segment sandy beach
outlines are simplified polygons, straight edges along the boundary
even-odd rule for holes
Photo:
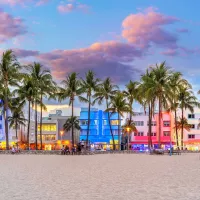
[[[124,200],[165,200],[169,199],[182,200],[189,200],[200,199],[200,154],[186,154],[179,156],[160,156],[138,155],[101,155],[79,156],[40,155],[1,155],[0,175],[1,179],[0,186],[0,199],[24,200],[47,200],[68,199],[73,200],[77,199],[82,200],[103,200],[107,199]]]

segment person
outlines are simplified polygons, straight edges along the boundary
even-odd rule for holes
[[[69,147],[66,145],[65,147],[64,154],[70,154]]]
[[[73,156],[76,152],[76,147],[74,145],[72,148],[72,154]]]
[[[61,149],[61,154],[64,155],[65,153],[65,146],[63,144],[63,147]]]
[[[81,147],[83,150],[84,146],[84,140],[82,138],[81,143]]]
[[[14,145],[12,148],[12,154],[15,154],[16,152]]]

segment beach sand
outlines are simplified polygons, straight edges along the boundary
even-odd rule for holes
[[[161,156],[139,155],[131,154],[127,155],[113,154],[109,155],[68,156],[50,155],[0,155],[0,200],[58,200],[77,200],[75,199],[84,200],[196,200],[200,199],[200,154],[184,154],[180,156]]]

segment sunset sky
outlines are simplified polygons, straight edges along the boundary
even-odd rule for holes
[[[115,81],[120,84],[128,82],[130,79],[135,80],[139,80],[140,76],[148,66],[165,60],[170,67],[182,72],[187,79],[192,83],[195,91],[200,89],[199,81],[200,71],[200,0],[104,0],[66,0],[62,1],[54,0],[0,0],[0,34],[1,52],[6,49],[12,48],[21,61],[25,63],[32,61],[37,61],[50,68],[55,78],[59,83],[67,74],[73,71],[77,71],[82,77],[88,69],[94,70],[97,76],[101,78],[109,76]]]

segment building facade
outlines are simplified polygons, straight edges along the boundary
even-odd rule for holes
[[[195,108],[193,113],[190,112],[192,111],[186,110],[184,111],[184,115],[190,125],[191,126],[190,131],[184,130],[184,135],[183,139],[184,147],[188,149],[189,150],[199,151],[200,149],[200,110],[199,108]],[[180,109],[178,113],[180,117],[181,115],[181,113]],[[181,133],[181,131],[179,131],[179,136]],[[179,141],[179,145],[181,143],[180,139]]]
[[[70,146],[71,145],[72,135],[71,131],[66,132],[63,128],[63,126],[66,121],[70,116],[63,116],[62,111],[63,110],[58,110],[53,114],[49,114],[49,117],[44,117],[42,121],[42,127],[40,127],[40,123],[38,120],[37,131],[37,137],[38,149],[40,149],[41,148],[40,135],[40,129],[42,130],[42,149],[47,150],[54,150],[61,149],[62,145],[66,145]],[[30,145],[32,149],[35,149],[35,123],[36,122],[32,121],[30,127],[30,136],[29,141],[30,139]],[[78,130],[74,130],[75,143],[79,143],[79,139],[80,131]]]
[[[90,118],[89,135],[89,141],[91,144],[96,146],[101,145],[105,148],[106,148],[106,144],[110,148],[112,148],[113,144],[112,135],[110,129],[110,127],[108,117],[108,113],[103,111],[96,108],[91,108]],[[88,114],[88,109],[86,108],[82,108],[80,114],[80,124],[81,128],[80,135],[80,140],[82,140],[86,141],[87,136]],[[115,142],[115,144],[118,144],[118,126],[119,122],[121,124],[121,119],[120,117],[120,121],[118,121],[118,115],[119,114],[115,113],[111,115],[110,114],[111,126],[111,127]]]
[[[146,149],[148,145],[148,132],[149,116],[146,114],[142,112],[136,112],[138,113],[134,113],[133,119],[135,123],[137,130],[137,132],[131,134],[131,144],[133,149],[138,149],[136,148],[142,149]],[[174,145],[176,140],[176,139],[174,135],[174,118],[171,112],[164,112],[162,113],[161,126],[161,134],[160,141],[163,148],[168,149],[170,145],[170,140]],[[153,117],[152,122],[152,131],[151,136],[153,145],[156,149],[158,147],[158,143],[159,123],[159,116],[157,112]]]

